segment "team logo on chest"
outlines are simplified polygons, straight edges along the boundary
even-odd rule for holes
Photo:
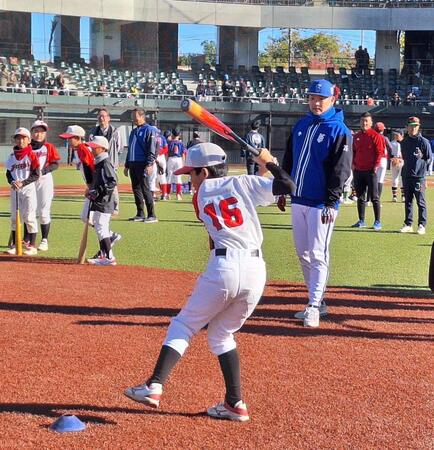
[[[325,134],[321,133],[320,133],[317,139],[318,144],[319,143],[323,142],[324,138],[325,138]]]
[[[302,134],[302,132],[300,130],[298,133],[298,136],[301,136]]]

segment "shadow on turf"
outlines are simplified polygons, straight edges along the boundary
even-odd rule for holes
[[[65,412],[58,412],[58,410],[63,411],[84,411],[106,413],[142,414],[170,416],[197,417],[208,417],[205,412],[200,412],[196,413],[157,411],[150,409],[136,409],[124,407],[107,407],[82,404],[67,404],[45,403],[0,403],[0,413],[9,413],[28,414],[53,418],[59,417]],[[91,422],[97,424],[112,425],[116,425],[117,423],[99,416],[90,415],[77,413],[77,417],[84,422]]]

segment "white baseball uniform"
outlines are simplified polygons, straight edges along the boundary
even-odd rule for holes
[[[272,203],[275,199],[272,190],[273,180],[263,177],[242,175],[234,177],[228,177],[204,180],[193,200],[197,216],[204,224],[213,244],[206,270],[199,278],[187,303],[177,316],[171,321],[164,344],[172,348],[182,355],[188,347],[190,338],[208,324],[208,340],[211,351],[218,356],[236,348],[236,344],[233,334],[240,329],[246,319],[250,316],[262,295],[266,279],[266,270],[261,250],[263,238],[261,227],[255,207]]]
[[[54,195],[54,187],[52,173],[50,172],[41,175],[36,183],[37,207],[37,215],[39,218],[41,224],[49,224],[51,221],[51,206]],[[39,165],[42,172],[45,167],[49,166],[52,162],[60,160],[60,158],[54,145],[46,143],[39,148],[33,148],[34,153],[36,154],[39,160]]]
[[[20,214],[23,221],[26,225],[29,233],[38,233],[38,226],[36,218],[36,204],[37,206],[35,182],[33,182],[17,190],[11,189],[10,205],[11,219],[11,230],[16,231],[16,192],[18,192],[18,198]],[[39,168],[39,164],[36,155],[32,152],[30,146],[30,151],[22,159],[18,159],[13,151],[6,162],[6,168],[11,174],[14,181],[24,181],[29,177],[32,170]]]

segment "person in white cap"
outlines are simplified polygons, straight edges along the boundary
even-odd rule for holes
[[[36,182],[37,208],[37,215],[40,223],[41,231],[41,241],[38,250],[43,251],[48,251],[48,237],[50,229],[51,219],[51,206],[54,195],[54,188],[52,172],[58,169],[60,157],[56,148],[54,145],[46,141],[46,135],[48,130],[48,126],[43,120],[36,120],[31,127],[31,131],[32,139],[31,144],[33,151],[38,156],[41,173],[39,178]],[[26,241],[26,232],[23,239]]]
[[[174,171],[176,175],[189,174],[196,192],[193,201],[198,219],[202,221],[209,235],[211,250],[207,268],[199,278],[187,303],[176,317],[172,319],[152,375],[144,384],[126,389],[124,394],[133,400],[154,407],[159,406],[164,384],[170,373],[186,350],[193,335],[208,325],[208,342],[211,350],[218,358],[227,391],[224,401],[208,409],[207,414],[212,417],[240,421],[250,420],[241,392],[240,362],[234,335],[252,313],[262,295],[266,279],[266,271],[261,249],[263,235],[255,206],[273,203],[276,195],[284,195],[294,192],[295,186],[289,175],[276,165],[268,150],[262,149],[256,161],[264,172],[270,171],[275,179],[252,175],[227,176],[226,154],[221,147],[211,143],[201,143],[189,148],[184,167]]]
[[[114,193],[117,183],[117,179],[115,171],[108,154],[109,146],[108,140],[102,136],[94,136],[93,140],[86,143],[92,150],[95,166],[93,180],[86,192],[86,196],[90,201],[90,210],[92,213],[92,221],[99,241],[100,251],[97,257],[87,259],[90,264],[105,266],[116,265],[116,260],[113,254],[112,249],[111,237],[113,233],[110,230],[110,220],[115,208],[115,198]]]
[[[88,189],[91,185],[93,180],[94,166],[94,159],[91,151],[84,141],[85,131],[82,127],[75,125],[67,126],[67,130],[64,133],[59,135],[60,138],[67,139],[71,148],[76,151],[78,157],[80,162],[80,168],[85,183]],[[89,199],[86,198],[82,209],[81,216],[82,221],[85,222],[89,220],[89,205],[90,207]]]
[[[35,245],[38,228],[36,216],[36,206],[37,204],[35,183],[39,177],[39,161],[30,144],[31,140],[30,130],[20,127],[15,132],[13,137],[15,145],[6,163],[6,176],[8,181],[11,186],[11,202],[10,202],[12,238],[12,245],[6,252],[10,254],[16,254],[16,201],[18,196],[19,209],[24,225],[28,232],[29,243],[23,253],[30,256],[38,254]]]

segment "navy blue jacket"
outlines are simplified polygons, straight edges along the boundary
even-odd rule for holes
[[[401,150],[404,163],[402,170],[402,178],[424,178],[426,174],[427,168],[432,158],[432,153],[429,141],[419,133],[419,134],[414,137],[410,137],[407,133],[401,143]]]
[[[126,158],[125,167],[129,168],[129,163],[134,162],[143,162],[147,165],[152,165],[158,155],[159,149],[159,145],[157,137],[158,135],[158,129],[148,124],[144,124],[133,129],[129,137],[128,152]]]
[[[310,112],[303,118],[297,122],[292,131],[284,157],[282,165],[283,169],[289,173],[295,182],[297,187],[295,194],[292,198],[292,203],[321,208],[325,206],[338,207],[344,184],[351,174],[352,152],[352,144],[351,133],[345,124],[342,110],[332,107],[320,115],[315,115]]]

